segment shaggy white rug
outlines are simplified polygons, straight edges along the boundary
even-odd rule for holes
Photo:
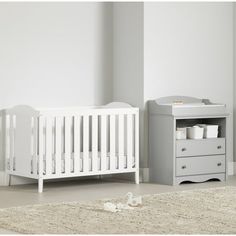
[[[236,234],[236,187],[223,187],[219,188],[198,190],[166,193],[153,195],[147,195],[143,197],[143,206],[132,210],[125,210],[115,213],[107,212],[103,210],[103,205],[106,200],[83,203],[74,202],[70,203],[36,205],[11,208],[0,210],[0,227],[8,230],[12,230],[19,233],[44,234],[56,233],[59,234],[89,234],[106,233],[113,234],[117,233],[124,234],[212,234]],[[109,201],[120,201],[120,199],[113,200],[109,199]]]

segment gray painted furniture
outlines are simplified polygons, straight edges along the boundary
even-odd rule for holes
[[[227,178],[226,133],[227,117],[226,106],[222,104],[216,104],[212,103],[208,100],[190,97],[176,96],[158,98],[157,100],[149,101],[149,165],[150,181],[162,184],[175,185],[185,181],[200,182],[215,178],[223,181]],[[218,138],[204,139],[195,140],[191,139],[181,140],[176,140],[175,132],[177,127],[184,127],[200,124],[215,124],[219,125],[219,131]]]

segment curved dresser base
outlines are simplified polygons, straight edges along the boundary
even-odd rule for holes
[[[225,175],[225,173],[220,173],[222,174],[216,174],[204,175],[188,176],[176,177],[175,182],[176,185],[181,184],[181,183],[186,181],[195,182],[200,183],[198,182],[203,182],[213,179],[217,179],[221,181],[225,181],[226,180]]]

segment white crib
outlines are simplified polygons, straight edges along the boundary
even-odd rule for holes
[[[110,174],[123,173],[135,173],[135,183],[139,184],[139,110],[124,103],[111,103],[106,106],[91,108],[45,109],[34,109],[28,106],[19,105],[6,110],[5,122],[6,132],[5,146],[6,164],[6,172],[9,176],[13,175],[31,178],[38,180],[38,192],[43,192],[43,181],[47,179]]]

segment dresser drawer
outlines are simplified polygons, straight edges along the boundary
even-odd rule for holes
[[[225,138],[214,138],[212,139],[190,140],[176,140],[176,157],[196,156],[206,155],[210,155],[225,154]]]
[[[203,174],[221,173],[225,172],[225,155],[218,155],[214,156],[201,156],[197,157],[181,158],[177,158],[176,161],[176,176],[196,175]]]

